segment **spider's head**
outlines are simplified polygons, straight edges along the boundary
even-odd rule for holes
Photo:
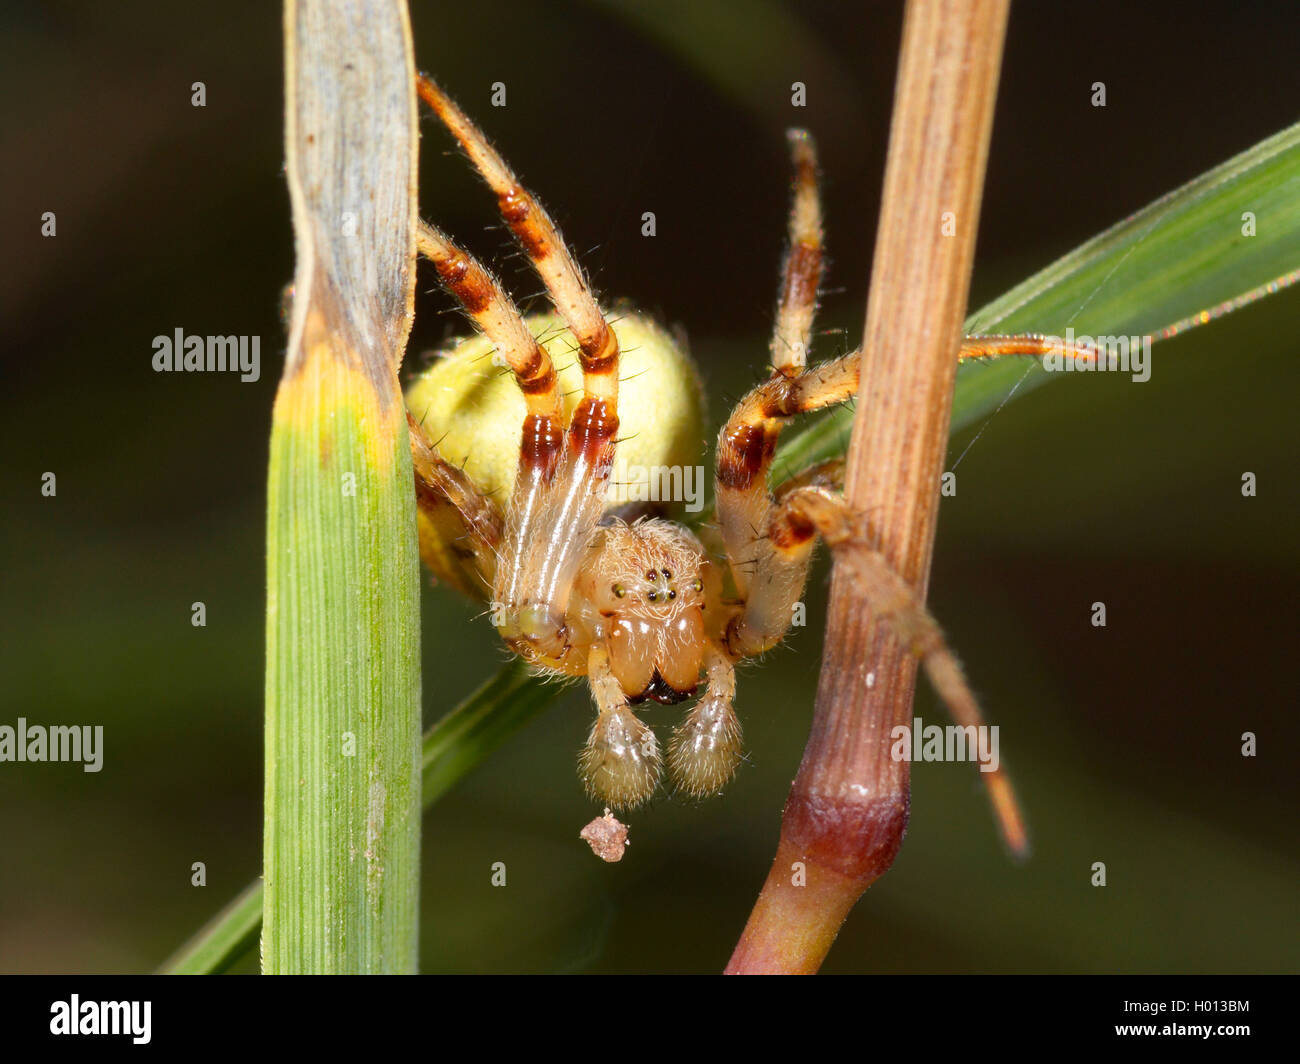
[[[668,704],[679,702],[695,693],[708,642],[703,619],[708,560],[700,543],[688,530],[665,520],[643,520],[631,525],[617,523],[606,527],[593,563],[584,578],[586,595],[605,621],[612,671],[630,701],[651,699]]]

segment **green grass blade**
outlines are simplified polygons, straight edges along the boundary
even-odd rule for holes
[[[1067,326],[1084,335],[1150,335],[1157,340],[1200,324],[1291,281],[1300,262],[1300,127],[1297,123],[1172,192],[1067,255],[969,317],[968,333],[1037,331],[1063,335]],[[966,365],[959,370],[953,428],[963,427],[994,410],[1019,383],[1018,396],[1056,377],[1033,363],[1012,359]],[[1253,219],[1255,236],[1243,235],[1248,213]]]
[[[263,964],[266,973],[370,973],[415,971],[418,962],[420,673],[419,574],[409,438],[397,372],[410,326],[414,279],[416,120],[412,50],[404,0],[290,0],[286,7],[286,157],[297,249],[294,304],[288,351],[272,418],[269,478]]]
[[[975,333],[1057,329],[1073,325],[1077,332],[1150,334],[1294,270],[1300,260],[1300,127],[1300,123],[1276,134],[1167,195],[1073,251],[969,317],[966,331]],[[1244,213],[1255,216],[1255,236],[1243,235]]]

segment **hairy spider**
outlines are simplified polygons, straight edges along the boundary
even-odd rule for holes
[[[823,239],[814,144],[802,129],[788,133],[794,168],[789,243],[770,352],[771,374],[739,402],[719,435],[715,480],[716,523],[697,532],[657,516],[627,520],[611,491],[620,431],[620,354],[637,359],[636,403],[627,420],[675,416],[675,395],[686,415],[646,443],[640,432],[623,431],[647,462],[699,447],[697,384],[688,359],[654,323],[634,313],[607,319],[550,217],[465,114],[430,78],[420,75],[418,93],[448,128],[498,199],[500,213],[543,282],[559,317],[524,318],[491,272],[439,230],[421,222],[417,246],[486,339],[459,344],[407,392],[424,561],[445,581],[491,602],[493,622],[509,648],[542,673],[586,678],[598,713],[580,760],[581,777],[590,795],[615,809],[636,806],[657,790],[664,761],[657,738],[631,707],[647,699],[671,705],[704,692],[670,738],[666,761],[677,788],[696,798],[716,793],[731,779],[743,751],[735,708],[735,663],[776,646],[790,626],[818,536],[860,584],[868,604],[914,651],[959,724],[979,724],[980,709],[939,629],[916,596],[873,547],[867,523],[841,496],[842,462],[822,463],[769,490],[769,473],[779,435],[790,418],[850,400],[859,388],[859,351],[812,367],[806,361],[822,269]],[[960,358],[1047,354],[1050,343],[1036,336],[968,338]],[[513,372],[504,382],[522,425],[516,449],[500,447],[499,415],[488,397],[500,379],[485,356]],[[985,774],[1004,831],[1015,846],[1021,833],[1010,785],[999,769]],[[457,465],[471,444],[506,461]],[[577,349],[577,366],[557,371],[553,357]]]

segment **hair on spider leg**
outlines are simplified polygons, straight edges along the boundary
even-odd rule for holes
[[[563,367],[559,367],[563,370],[579,364],[579,346],[573,342],[572,336],[564,322],[554,322],[544,334],[548,342],[559,342],[565,345],[565,353],[574,356],[574,361]]]
[[[534,334],[534,338],[537,343],[541,345],[547,345],[565,332],[565,326],[553,322],[546,322],[540,330],[540,331]]]
[[[515,265],[519,260],[523,260],[527,265],[529,261],[526,255],[511,244],[501,243],[498,248],[504,249],[508,247],[512,250],[499,250],[495,258],[496,262],[510,264],[510,268],[520,273],[525,272],[526,266],[523,270]]]
[[[527,318],[544,312],[535,309],[535,306],[540,297],[535,293],[524,297],[519,302],[522,311]]]
[[[478,612],[472,615],[472,619],[477,622],[485,618],[490,618],[493,612],[491,604],[484,604],[484,608]]]

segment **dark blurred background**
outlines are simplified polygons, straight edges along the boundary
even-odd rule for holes
[[[265,469],[269,415],[284,344],[278,304],[294,262],[281,148],[281,37],[278,4],[7,4],[1,16],[0,322],[4,348],[1,722],[103,724],[106,760],[98,775],[68,764],[0,765],[0,971],[148,971],[260,871]],[[1300,292],[1291,291],[1157,349],[1153,380],[1135,388],[1121,375],[1072,377],[1008,406],[988,423],[960,466],[959,493],[943,505],[930,600],[994,721],[1030,819],[1037,850],[1023,868],[1004,858],[973,766],[926,763],[915,768],[911,829],[894,869],[861,901],[828,959],[827,971],[1293,971],[1297,969],[1296,560],[1295,416]],[[821,142],[831,264],[819,353],[837,355],[861,332],[902,5],[815,3],[486,2],[412,5],[417,58],[461,100],[550,207],[606,296],[625,295],[687,331],[709,389],[713,427],[763,366],[788,195],[783,127],[801,121]],[[574,836],[590,816],[573,765],[592,713],[580,688],[531,723],[425,817],[421,967],[427,971],[716,971],[724,965],[774,853],[780,810],[806,736],[818,668],[827,568],[820,565],[809,588],[809,626],[741,676],[739,702],[751,756],[724,799],[699,806],[664,799],[631,816],[633,846],[621,866],[601,865]],[[1297,119],[1299,9],[1270,3],[1013,4],[971,299],[975,307],[1149,201]],[[488,624],[449,592],[430,588],[425,599],[425,721],[433,722],[498,667],[503,654]],[[486,195],[433,121],[424,122],[421,209],[486,257],[507,250]],[[262,336],[263,379],[153,373],[151,338],[173,331]],[[461,325],[422,271],[412,356]],[[502,268],[520,296],[539,288],[516,258]],[[923,684],[916,713],[940,721],[943,712]],[[790,82],[808,84],[808,107],[791,113]],[[1108,603],[1108,628],[1088,625],[1092,601]],[[641,211],[657,212],[657,238],[639,236]],[[489,887],[492,862],[507,862],[508,888]],[[508,107],[488,106],[493,81],[507,83]],[[1241,498],[1242,472],[1258,474],[1258,498]],[[1259,756],[1240,756],[1242,731],[1258,734]],[[40,215],[57,212],[57,238],[40,237]],[[40,496],[42,472],[58,473],[57,498]],[[1108,107],[1090,106],[1092,82],[1106,82]],[[1108,886],[1090,886],[1092,862],[1106,862]],[[193,861],[206,862],[207,887],[189,885]],[[207,603],[207,627],[190,626],[194,600]],[[206,82],[207,107],[191,107],[192,82]]]

